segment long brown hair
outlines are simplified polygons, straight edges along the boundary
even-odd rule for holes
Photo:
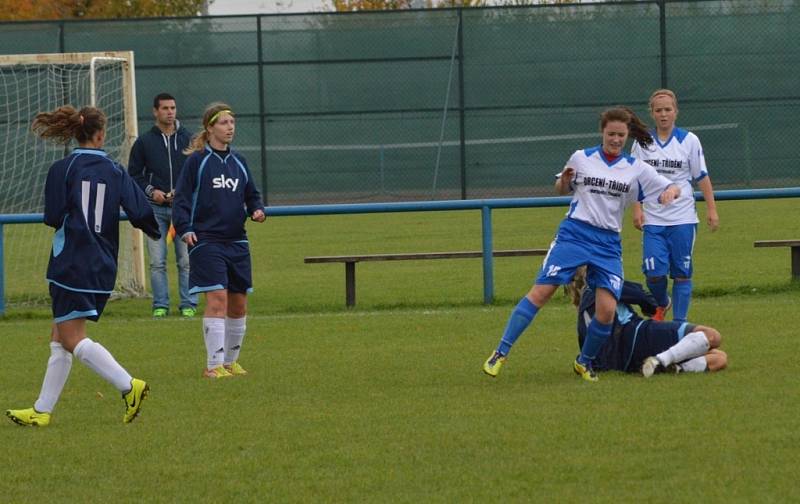
[[[580,306],[580,302],[584,291],[587,287],[586,277],[587,273],[587,266],[581,266],[576,269],[575,274],[571,283],[564,285],[564,292],[570,299],[573,305],[577,308]]]
[[[93,107],[84,107],[79,110],[70,105],[64,105],[50,112],[41,112],[36,115],[31,126],[32,131],[39,136],[46,139],[53,139],[58,142],[67,145],[73,137],[80,144],[90,141],[97,132],[105,129],[107,119],[105,115],[100,109]]]
[[[232,115],[231,108],[228,104],[221,102],[215,102],[208,105],[203,115],[202,125],[203,127],[202,131],[194,135],[188,147],[182,152],[188,155],[198,151],[202,151],[208,141],[208,127],[213,125],[217,120],[221,112],[227,111]]]
[[[608,122],[617,121],[627,124],[629,132],[629,136],[641,145],[645,147],[652,145],[654,141],[648,130],[647,124],[642,121],[638,117],[633,110],[625,106],[619,106],[604,111],[601,115],[600,124],[600,131],[604,129]]]

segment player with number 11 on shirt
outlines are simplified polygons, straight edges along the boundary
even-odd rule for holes
[[[65,146],[74,138],[79,146],[49,168],[45,186],[44,224],[55,228],[47,273],[54,320],[51,333],[50,356],[39,397],[32,408],[6,411],[6,415],[18,425],[44,427],[50,423],[51,415],[70,373],[73,356],[119,390],[126,406],[123,422],[128,423],[139,414],[142,402],[148,394],[149,386],[144,380],[132,378],[104,346],[86,337],[86,320],[98,321],[115,284],[119,243],[119,207],[124,209],[131,223],[154,239],[160,238],[159,228],[145,195],[121,165],[110,158],[102,148],[106,137],[106,115],[95,107],[84,107],[78,110],[68,104],[53,111],[37,113],[31,129],[40,137],[54,140]]]
[[[659,304],[654,320],[664,320],[666,311],[672,306],[673,320],[683,322],[687,321],[692,292],[693,254],[698,218],[693,197],[685,197],[677,204],[666,207],[655,203],[633,205],[633,225],[643,232],[642,242],[643,256],[642,269],[646,277],[647,285]],[[631,150],[631,155],[651,165],[661,174],[680,186],[683,193],[691,195],[693,182],[701,189],[707,208],[707,222],[712,233],[718,228],[719,222],[713,190],[699,138],[693,133],[675,125],[678,112],[677,98],[674,92],[668,89],[660,89],[653,92],[649,100],[651,115],[657,125],[653,133],[655,142],[650,147],[634,143]],[[668,274],[673,279],[672,298],[668,294]]]

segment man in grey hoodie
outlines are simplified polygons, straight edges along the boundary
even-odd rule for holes
[[[191,140],[191,135],[176,119],[176,102],[174,97],[166,93],[160,93],[153,99],[154,126],[148,131],[139,136],[132,147],[128,165],[128,172],[146,194],[159,224],[161,236],[159,240],[147,239],[147,246],[150,260],[150,273],[153,296],[153,318],[163,318],[168,315],[170,306],[167,272],[167,245],[175,187],[181,169],[187,156],[183,152]],[[177,265],[181,316],[192,317],[196,314],[197,294],[190,295],[188,286],[189,272],[189,260],[187,246],[181,239],[174,240],[175,253]]]

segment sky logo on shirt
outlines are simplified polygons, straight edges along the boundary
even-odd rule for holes
[[[222,174],[218,177],[212,178],[213,189],[226,189],[230,188],[234,192],[235,192],[239,182],[239,178],[233,179]]]

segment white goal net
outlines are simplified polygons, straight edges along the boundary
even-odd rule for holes
[[[53,110],[59,106],[69,104],[78,108],[89,105],[100,107],[108,117],[105,150],[114,158],[126,166],[130,147],[137,134],[133,52],[102,52],[0,56],[0,182],[0,215],[43,213],[44,187],[48,167],[77,145],[64,147],[36,137],[30,129],[33,118],[39,112]],[[4,226],[4,276],[6,306],[45,304],[48,298],[47,287],[44,279],[54,231],[40,223],[33,224],[9,224]],[[126,223],[121,226],[117,294],[144,295],[144,275],[141,234]]]

